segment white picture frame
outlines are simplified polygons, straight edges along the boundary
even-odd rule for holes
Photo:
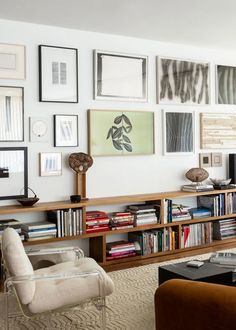
[[[54,115],[54,147],[74,147],[78,146],[78,115]]]
[[[25,57],[26,49],[24,45],[10,44],[0,44],[0,79],[7,79],[24,80],[26,77],[25,61]]]
[[[41,152],[43,153],[39,153],[39,175],[42,176],[58,176],[62,175],[62,154],[59,152]]]
[[[49,117],[30,117],[29,120],[29,126],[30,130],[29,132],[30,142],[49,142],[50,138],[50,134],[51,120]]]
[[[94,100],[108,100],[140,102],[147,102],[148,98],[148,56],[135,55],[120,53],[97,50],[94,50]]]

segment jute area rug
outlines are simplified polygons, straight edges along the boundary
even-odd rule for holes
[[[202,260],[210,258],[211,253],[197,256],[180,259],[122,270],[109,273],[115,284],[115,290],[113,294],[107,298],[107,330],[155,330],[154,304],[154,294],[158,286],[158,266],[168,264],[194,259]],[[10,330],[35,330],[39,329],[52,330],[58,329],[67,330],[73,330],[77,329],[84,330],[91,330],[100,329],[99,324],[99,314],[95,307],[89,306],[84,309],[70,310],[66,312],[56,313],[49,315],[40,316],[29,320],[18,314],[14,300],[11,305]],[[4,324],[0,322],[0,329],[5,330]]]

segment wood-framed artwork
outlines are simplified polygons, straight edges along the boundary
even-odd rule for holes
[[[199,156],[199,167],[201,168],[210,167],[212,166],[212,162],[211,153],[200,153]]]
[[[217,65],[216,68],[216,102],[219,104],[236,104],[236,87],[235,89],[236,83],[236,67],[231,66]]]
[[[0,44],[0,79],[25,79],[26,74],[25,71],[25,46],[23,45],[7,44]]]
[[[210,104],[210,64],[206,62],[200,62],[160,57],[157,57],[157,101],[161,104],[175,104],[198,105],[205,105]]]
[[[23,141],[24,139],[24,87],[6,86],[0,86],[0,142],[10,142]]]
[[[97,100],[136,101],[143,102],[147,102],[147,82],[148,60],[148,56],[142,56],[111,52],[106,51],[94,50],[94,98]]]
[[[58,176],[62,174],[62,154],[57,152],[43,152],[39,154],[39,163],[40,161],[39,170],[39,175],[42,176]]]
[[[44,102],[51,102],[78,103],[78,50],[74,48],[59,47],[46,45],[39,45],[39,101]]]
[[[211,153],[211,159],[212,167],[222,167],[223,163],[222,157],[222,153],[217,152],[215,153]]]
[[[179,111],[171,111],[163,110],[163,143],[164,141],[163,149],[164,155],[189,155],[194,154],[195,150],[195,137],[194,112],[192,111],[187,112]]]
[[[78,115],[54,115],[54,146],[57,147],[73,147],[78,146]]]
[[[236,149],[236,138],[235,140],[236,132],[236,114],[232,113],[200,113],[200,145],[201,149],[225,149],[229,148]]]
[[[154,113],[147,111],[127,111],[105,110],[88,110],[88,122],[89,126],[88,130],[89,134],[89,154],[94,156],[119,155],[135,155],[154,154]]]
[[[27,147],[0,147],[0,187],[1,185],[0,194],[0,200],[9,199],[16,199],[28,196],[28,166],[27,151]]]

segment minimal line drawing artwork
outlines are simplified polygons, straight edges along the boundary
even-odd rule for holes
[[[40,176],[54,176],[61,175],[62,173],[62,157],[61,153],[40,153]]]
[[[164,154],[187,153],[194,153],[194,142],[193,129],[194,125],[193,120],[193,113],[181,112],[169,112],[165,111],[164,114],[164,130],[165,128],[164,137]]]
[[[24,45],[4,44],[0,44],[0,79],[25,79],[25,56],[26,50]]]
[[[200,63],[191,61],[171,59],[167,58],[163,58],[157,57],[157,63],[158,99],[159,103],[168,104],[172,103],[173,104],[210,104],[209,95],[209,81],[210,77],[209,72],[209,63]]]
[[[65,146],[69,147],[74,146],[78,146],[78,116],[76,115],[54,115],[54,145],[55,147],[62,146],[60,147]]]
[[[236,104],[236,67],[218,65],[217,68],[217,89],[218,95],[217,100],[218,104]]]

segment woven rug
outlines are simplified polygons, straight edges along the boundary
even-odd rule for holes
[[[154,307],[154,294],[158,286],[158,266],[168,264],[180,262],[195,259],[201,260],[208,259],[211,254],[203,254],[203,255],[185,258],[159,263],[152,264],[109,273],[115,284],[115,290],[113,294],[107,298],[107,330],[152,330],[155,328]],[[72,310],[61,313],[55,313],[48,316],[39,316],[33,319],[29,320],[22,316],[19,316],[14,301],[11,303],[10,320],[10,330],[35,330],[39,329],[52,330],[60,329],[67,330],[73,330],[77,329],[84,330],[91,330],[100,329],[99,324],[99,314],[95,307],[89,306],[84,309]],[[6,329],[0,319],[0,330]],[[236,249],[230,251],[236,252]]]

